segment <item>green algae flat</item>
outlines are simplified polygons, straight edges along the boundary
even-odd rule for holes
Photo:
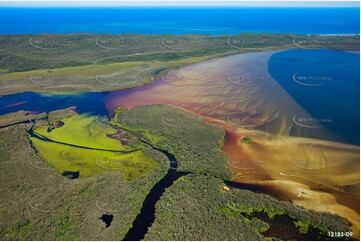
[[[100,149],[117,150],[127,150],[132,149],[127,146],[123,146],[118,140],[108,137],[108,136],[116,133],[117,131],[111,127],[102,125],[95,121],[96,116],[87,116],[85,113],[80,115],[76,115],[66,119],[60,120],[65,124],[58,128],[52,129],[51,132],[48,132],[48,127],[36,127],[34,130],[36,133],[54,141],[92,148]]]
[[[38,153],[45,161],[59,173],[62,174],[65,172],[78,172],[81,178],[93,176],[93,175],[105,172],[120,172],[129,180],[133,180],[154,169],[159,167],[158,163],[152,159],[144,155],[142,151],[136,151],[131,153],[125,154],[114,152],[78,148],[52,142],[45,141],[35,138],[31,138],[32,142]]]
[[[48,133],[49,126],[42,126],[34,127],[34,133],[40,137],[46,138],[48,140],[43,140],[36,137],[30,137],[33,145],[43,159],[60,174],[65,174],[68,172],[76,172],[82,178],[105,172],[120,172],[129,180],[133,180],[154,169],[160,165],[157,162],[143,154],[143,150],[137,149],[132,146],[124,145],[118,140],[109,136],[117,134],[117,130],[108,125],[100,122],[97,117],[84,114],[76,114],[70,117],[59,119],[63,126],[51,129]]]

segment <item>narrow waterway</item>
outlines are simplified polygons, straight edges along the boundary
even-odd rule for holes
[[[124,241],[138,241],[143,239],[149,228],[155,219],[155,205],[165,191],[165,189],[169,187],[179,178],[187,174],[183,172],[177,172],[178,165],[174,156],[164,150],[156,149],[166,155],[170,163],[170,166],[166,175],[151,189],[149,193],[146,197],[142,205],[140,212],[137,216],[132,225],[132,227],[125,236]]]

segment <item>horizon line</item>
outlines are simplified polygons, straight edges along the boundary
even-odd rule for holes
[[[0,7],[294,7],[317,8],[321,7],[326,8],[360,8],[360,1],[251,1],[223,1],[225,2],[217,1],[193,1],[189,0],[183,1],[153,1],[147,0],[137,1],[106,1],[102,2],[93,0],[87,1],[71,1],[67,0],[63,1],[12,1],[6,1],[0,0]]]

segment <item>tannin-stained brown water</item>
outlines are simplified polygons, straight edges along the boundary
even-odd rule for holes
[[[355,237],[359,238],[359,146],[344,144],[333,141],[333,134],[321,126],[316,129],[304,127],[295,122],[295,116],[302,117],[311,117],[268,73],[268,61],[273,52],[256,52],[209,60],[172,71],[149,85],[128,90],[110,93],[106,98],[106,107],[110,111],[119,106],[125,106],[129,108],[150,104],[166,104],[174,106],[202,117],[205,121],[220,125],[226,130],[225,144],[222,149],[227,155],[229,168],[233,171],[235,181],[246,183],[262,185],[272,193],[307,209],[326,211],[338,214],[346,218],[352,223]],[[248,144],[240,140],[246,136],[252,138],[252,143]]]

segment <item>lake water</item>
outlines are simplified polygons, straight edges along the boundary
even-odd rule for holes
[[[197,7],[178,8],[164,7],[146,7],[134,8],[130,7],[96,8],[73,8],[69,7],[63,8],[54,8],[44,7],[38,8],[0,7],[0,34],[50,33],[112,33],[116,34],[123,33],[129,33],[158,34],[162,33],[177,34],[193,33],[217,35],[226,34],[234,34],[242,32],[292,33],[315,34],[353,34],[360,33],[360,19],[359,8],[287,8],[273,7],[269,8],[261,7],[219,7],[215,8]]]
[[[326,127],[330,131],[338,136],[338,140],[345,143],[359,144],[360,120],[360,58],[360,53],[325,50],[302,50],[298,49],[285,51],[273,54],[269,62],[269,72],[274,79],[282,86],[293,99],[315,118],[320,120],[319,124]]]
[[[82,113],[87,113],[97,115],[106,115],[107,113],[103,100],[106,94],[107,93],[91,93],[69,94],[50,94],[32,93],[28,92],[28,93],[17,94],[3,97],[0,98],[0,115],[21,110],[25,110],[39,112],[47,112],[59,109],[67,108],[72,106],[76,106],[77,112]]]

